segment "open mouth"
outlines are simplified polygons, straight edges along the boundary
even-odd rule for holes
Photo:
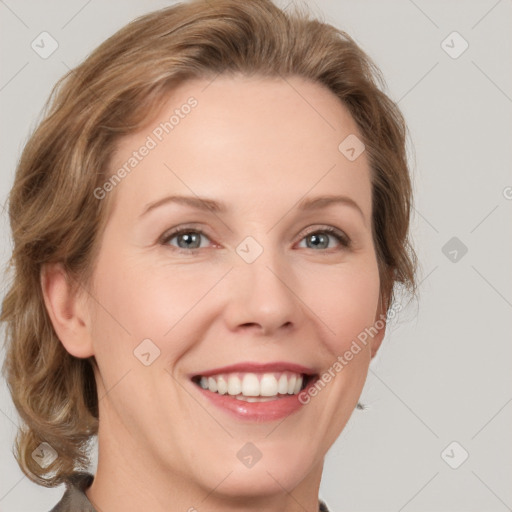
[[[298,394],[313,381],[318,378],[317,374],[298,373],[290,371],[282,371],[278,372],[232,372],[206,376],[196,375],[191,379],[194,383],[203,389],[219,395],[226,395],[238,400],[249,402],[263,402],[272,401]]]

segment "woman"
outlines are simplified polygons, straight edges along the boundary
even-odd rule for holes
[[[12,285],[3,302],[2,318],[7,324],[7,355],[4,368],[14,402],[26,426],[17,435],[17,459],[26,476],[45,486],[67,485],[66,493],[54,511],[175,510],[328,510],[318,496],[324,458],[358,404],[370,362],[384,338],[386,319],[397,310],[393,292],[397,283],[414,292],[415,257],[408,240],[411,187],[405,152],[405,123],[395,104],[377,87],[382,84],[378,70],[347,34],[302,13],[287,14],[267,0],[246,3],[223,0],[178,5],[141,17],[110,38],[57,85],[49,112],[25,147],[10,196],[10,218],[14,241]],[[88,472],[90,441],[98,435],[98,468],[94,476]]]

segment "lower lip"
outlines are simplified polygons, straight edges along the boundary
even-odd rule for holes
[[[238,419],[261,422],[278,420],[286,417],[300,410],[304,405],[298,399],[299,395],[290,395],[281,397],[271,401],[263,402],[249,402],[237,399],[230,395],[224,395],[206,390],[199,386],[194,384],[198,391],[215,405]],[[301,393],[308,389],[314,382],[310,382],[306,388]]]

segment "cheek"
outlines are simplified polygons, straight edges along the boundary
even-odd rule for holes
[[[176,357],[186,349],[194,336],[180,337],[180,342],[169,343],[181,329],[182,325],[188,325],[191,333],[193,328],[190,324],[199,314],[204,321],[205,313],[202,298],[206,296],[225,271],[212,265],[186,265],[180,269],[164,263],[154,261],[150,264],[123,257],[115,258],[117,264],[112,264],[108,257],[109,252],[105,251],[106,257],[97,264],[95,293],[100,304],[94,324],[96,338],[105,340],[110,349],[102,343],[98,350],[114,352],[121,358],[131,358],[134,350],[144,339],[151,339],[168,358]]]
[[[368,328],[374,325],[379,301],[380,282],[376,260],[370,257],[360,261],[355,265],[341,266],[337,269],[328,269],[317,276],[308,286],[307,296],[311,298],[309,304],[313,312],[324,322],[328,334],[325,339],[331,352],[339,354],[348,349],[352,342]]]

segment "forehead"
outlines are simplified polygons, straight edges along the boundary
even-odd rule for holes
[[[270,78],[221,75],[212,80],[198,79],[183,83],[169,94],[154,117],[138,132],[124,137],[119,143],[110,168],[111,174],[122,168],[127,171],[116,189],[116,202],[130,204],[133,213],[165,193],[181,192],[207,197],[219,197],[225,202],[269,206],[280,200],[286,203],[298,201],[308,193],[340,192],[351,195],[369,215],[371,204],[370,174],[365,153],[351,162],[338,148],[347,137],[361,137],[358,127],[348,110],[336,96],[322,85],[296,77]]]

